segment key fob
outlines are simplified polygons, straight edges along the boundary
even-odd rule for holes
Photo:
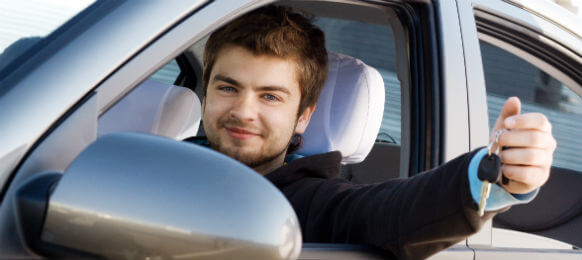
[[[478,178],[483,181],[488,181],[491,183],[496,183],[500,181],[501,177],[501,162],[499,157],[495,154],[494,154],[484,156],[479,165],[478,170]]]

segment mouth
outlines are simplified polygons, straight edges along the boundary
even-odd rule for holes
[[[242,140],[246,140],[251,138],[254,137],[260,136],[260,134],[247,130],[243,128],[233,127],[225,127],[225,129],[229,135],[230,136],[235,139]]]

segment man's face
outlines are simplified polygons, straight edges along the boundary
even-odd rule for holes
[[[262,55],[256,56],[244,48],[236,46],[226,46],[219,53],[211,72],[205,97],[203,103],[203,125],[208,139],[214,149],[227,155],[253,168],[278,160],[282,162],[290,140],[294,133],[304,133],[314,108],[308,108],[298,117],[298,109],[300,101],[300,88],[297,81],[295,62],[268,55]]]

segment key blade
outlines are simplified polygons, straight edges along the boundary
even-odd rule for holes
[[[486,204],[486,199],[487,201],[490,191],[491,185],[492,184],[487,181],[483,181],[482,188],[481,186],[481,191],[480,195],[481,195],[479,204],[478,209],[478,214],[480,217],[484,215],[485,208]]]

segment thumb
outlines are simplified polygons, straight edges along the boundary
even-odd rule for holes
[[[511,116],[519,114],[521,109],[521,103],[518,97],[511,97],[506,100],[506,101],[497,119],[490,136],[490,142],[491,142],[494,134],[498,131],[502,129],[506,128],[504,123],[505,119]]]

